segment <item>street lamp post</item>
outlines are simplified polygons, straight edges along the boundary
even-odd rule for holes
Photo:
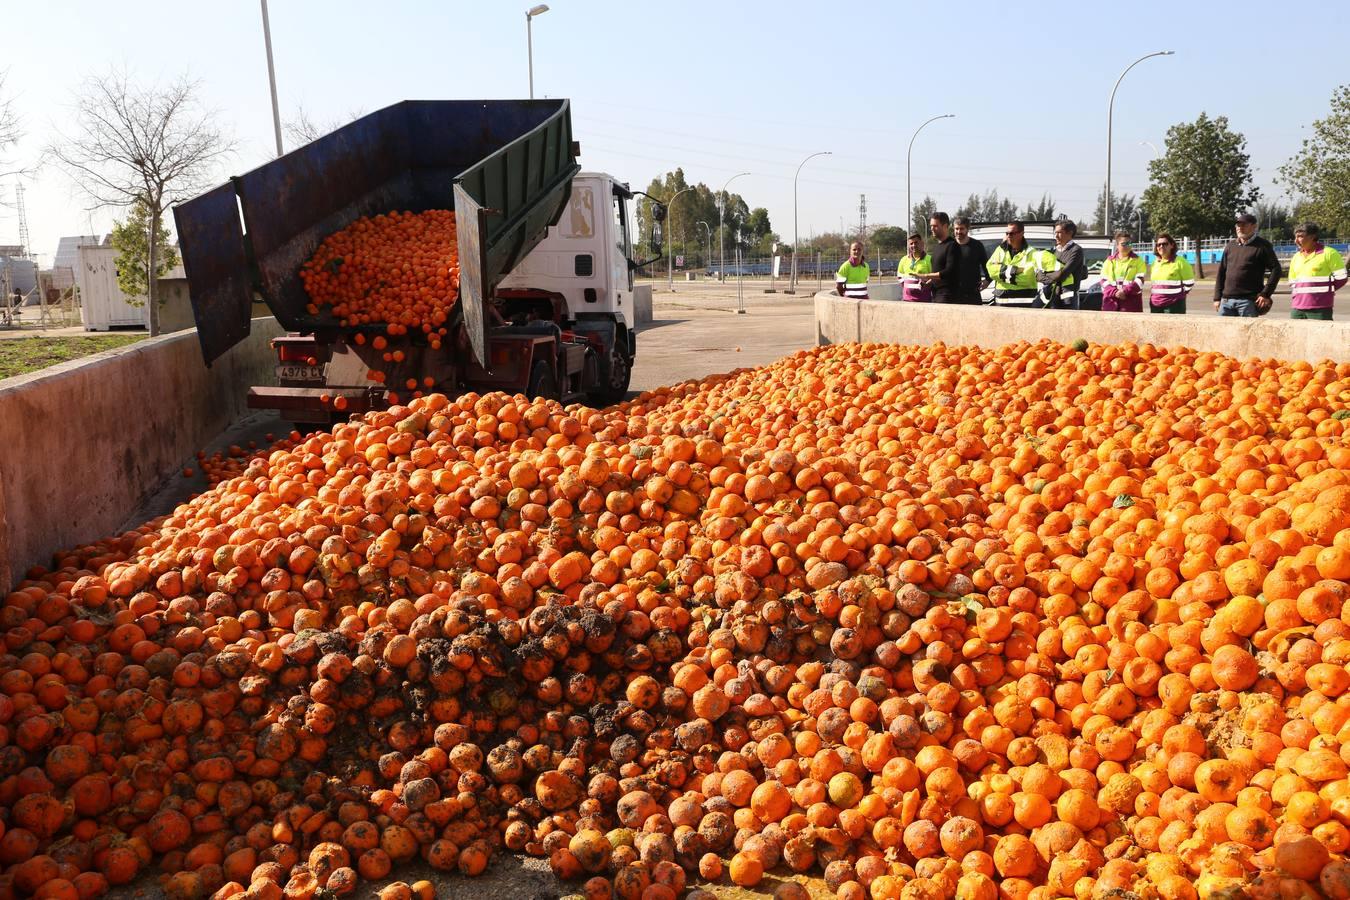
[[[742,172],[729,178],[721,190],[719,200],[719,281],[725,282],[725,255],[724,218],[725,208],[728,198],[726,191],[729,184],[737,178],[749,175],[749,172]]]
[[[705,229],[706,235],[706,245],[704,261],[706,266],[711,267],[711,229],[707,222],[701,220],[697,220],[695,225],[701,225]]]
[[[1108,131],[1106,181],[1104,199],[1103,232],[1109,234],[1111,230],[1111,180],[1112,158],[1113,114],[1114,97],[1121,82],[1127,73],[1135,66],[1147,59],[1159,56],[1174,55],[1174,50],[1163,50],[1144,55],[1127,66],[1118,78],[1111,93],[1108,108]]]
[[[669,292],[673,292],[673,223],[674,201],[683,193],[694,190],[694,188],[690,187],[676,192],[667,204],[668,216],[670,220],[670,226],[667,230],[667,246],[668,288]]]
[[[531,8],[526,12],[527,20],[527,48],[529,79],[529,98],[534,100],[533,85],[532,44],[532,18],[541,15],[549,10],[548,4],[540,4]]]
[[[912,209],[911,165],[913,144],[919,133],[928,125],[940,119],[953,118],[955,114],[943,114],[931,118],[923,123],[914,133],[911,139],[907,153],[907,208],[906,212],[907,236],[913,234]]]
[[[794,295],[797,277],[797,258],[799,247],[797,188],[797,179],[802,168],[806,162],[817,156],[832,155],[831,151],[821,151],[806,157],[799,165],[794,176],[794,185],[793,189],[794,201],[794,241],[790,287],[785,293]]]
[[[1139,142],[1141,146],[1146,146],[1150,148],[1155,159],[1160,155],[1160,153],[1156,145],[1150,141],[1145,140]]]
[[[282,132],[280,118],[270,31],[270,23],[268,11],[267,0],[261,0],[261,7],[263,26],[274,127],[276,149],[278,157],[283,154]]]

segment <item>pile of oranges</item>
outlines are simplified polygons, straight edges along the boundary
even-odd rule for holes
[[[421,213],[395,212],[360,219],[325,239],[299,273],[311,301],[306,310],[316,316],[322,308],[329,308],[342,326],[381,325],[392,336],[416,333],[445,337],[449,314],[457,299],[459,283],[458,249],[455,214],[448,210],[430,210]]]
[[[153,871],[170,897],[309,900],[399,876],[411,861],[477,876],[500,849],[542,856],[587,899],[703,898],[720,881],[795,900],[827,890],[846,900],[1350,897],[1350,366],[1251,360],[1149,346],[1040,343],[989,349],[842,344],[647,394],[604,411],[504,395],[425,396],[279,448],[162,519],[127,534],[56,556],[52,571],[33,571],[0,606],[0,896],[87,900]],[[394,882],[383,898],[429,900],[433,884]]]

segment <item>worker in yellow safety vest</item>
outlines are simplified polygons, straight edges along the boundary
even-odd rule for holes
[[[1155,250],[1157,257],[1150,270],[1149,276],[1151,283],[1149,305],[1151,313],[1176,314],[1186,314],[1186,297],[1195,284],[1194,271],[1187,258],[1178,254],[1175,240],[1168,233],[1159,233],[1155,239]]]
[[[861,300],[868,299],[868,283],[870,276],[870,269],[863,255],[863,248],[860,242],[855,241],[850,246],[850,256],[839,268],[836,279],[836,289],[838,294],[847,298]]]
[[[986,268],[994,285],[994,301],[1026,300],[1031,306],[1038,297],[1039,289],[1037,274],[1041,266],[1040,251],[1034,249],[1026,242],[1024,224],[1018,220],[1009,223],[1005,232],[1005,241],[999,244],[987,261]]]
[[[897,266],[897,276],[902,286],[902,299],[906,301],[919,302],[928,302],[932,300],[933,290],[932,283],[915,276],[932,273],[932,257],[926,252],[923,237],[917,233],[908,238],[908,255],[901,259]]]

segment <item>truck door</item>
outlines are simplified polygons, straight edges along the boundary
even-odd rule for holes
[[[613,238],[615,245],[610,256],[611,277],[617,308],[627,313],[631,309],[632,281],[633,274],[629,262],[631,258],[631,241],[628,221],[627,198],[626,192],[616,185],[612,200]]]

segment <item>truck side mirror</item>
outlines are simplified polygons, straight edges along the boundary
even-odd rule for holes
[[[664,222],[666,218],[668,209],[667,205],[655,200],[652,204],[652,217],[656,223]]]
[[[653,225],[649,242],[649,249],[651,253],[661,254],[663,247],[663,228],[659,219]]]

